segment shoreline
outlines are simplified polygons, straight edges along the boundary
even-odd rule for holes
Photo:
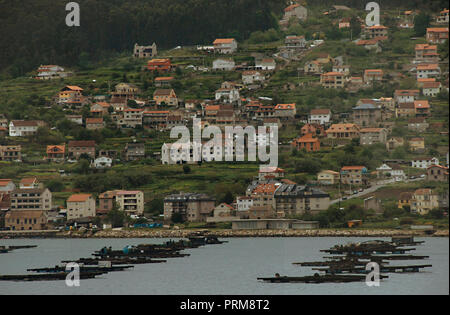
[[[93,233],[92,231],[65,231],[63,232],[54,230],[48,231],[4,231],[0,232],[0,239],[41,238],[55,239],[60,238],[79,238],[83,239],[94,238],[92,239],[113,238],[186,238],[196,233],[203,233],[206,235],[213,235],[224,238],[274,237],[381,237],[404,236],[433,237],[449,237],[449,230],[438,230],[431,235],[422,230],[405,230],[383,229],[355,229],[351,230],[345,229],[327,229],[305,230],[219,230],[197,229],[188,229],[186,230],[104,230]]]

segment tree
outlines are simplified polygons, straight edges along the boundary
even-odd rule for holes
[[[174,223],[183,223],[185,221],[183,216],[180,212],[176,212],[174,213],[173,213],[171,217],[171,221]]]
[[[112,225],[113,228],[119,227],[123,227],[124,223],[126,219],[126,213],[125,215],[124,211],[121,211],[118,206],[117,203],[114,202],[113,208],[108,212],[107,217],[108,222]]]
[[[350,21],[350,28],[352,33],[352,37],[355,38],[356,38],[360,35],[361,31],[361,24],[357,17],[358,16],[352,16],[351,20]]]
[[[227,191],[223,198],[222,197],[221,202],[229,204],[233,203],[234,199],[233,194],[229,191]]]
[[[187,165],[183,165],[183,171],[185,174],[189,174],[191,172],[191,168]]]
[[[420,37],[425,35],[426,34],[426,30],[429,26],[430,25],[431,17],[427,14],[424,12],[422,12],[415,18],[414,23],[414,28],[415,36],[416,36]]]
[[[62,181],[56,179],[54,180],[50,180],[46,185],[48,189],[52,192],[60,192],[64,189],[64,185]]]

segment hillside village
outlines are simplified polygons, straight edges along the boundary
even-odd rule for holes
[[[300,229],[351,226],[354,221],[366,227],[408,227],[415,224],[428,224],[448,228],[449,189],[448,184],[449,151],[448,138],[449,89],[448,42],[449,11],[428,12],[432,21],[419,28],[424,13],[408,9],[382,11],[381,25],[365,26],[365,10],[336,5],[329,8],[310,7],[301,3],[291,3],[279,16],[278,28],[253,33],[247,40],[240,42],[234,38],[217,38],[213,42],[162,50],[149,38],[147,43],[136,43],[127,54],[89,67],[68,69],[61,65],[42,65],[25,77],[0,81],[0,159],[0,229],[27,230],[129,227],[133,228],[172,226],[246,229],[287,227]],[[170,130],[178,125],[193,128],[193,118],[202,119],[200,128],[236,126],[278,127],[279,167],[260,167],[258,162],[193,161],[192,150],[170,154]],[[270,140],[261,134],[251,141],[268,144]],[[225,152],[225,144],[218,141],[217,145]]]

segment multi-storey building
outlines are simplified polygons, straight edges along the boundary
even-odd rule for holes
[[[74,194],[67,199],[67,219],[69,220],[82,218],[95,217],[96,213],[96,202],[94,197],[90,194]]]
[[[0,144],[0,161],[22,161],[21,150],[21,146],[19,145],[9,145],[1,146]]]
[[[93,159],[95,159],[96,155],[96,145],[95,141],[87,140],[89,141],[69,141],[68,146],[68,152],[69,158],[73,158],[78,159],[83,155],[86,155]]]
[[[157,54],[157,47],[156,43],[152,43],[154,44],[150,46],[140,46],[136,43],[134,47],[133,56],[136,58],[144,59],[147,58],[152,58],[156,56]]]
[[[206,218],[210,216],[213,212],[215,207],[215,199],[209,196],[204,194],[190,193],[180,193],[167,196],[164,200],[164,220],[171,220],[173,215],[176,213],[180,215],[185,220],[191,222],[206,222]]]
[[[362,185],[366,183],[367,181],[366,175],[367,173],[367,168],[364,166],[345,166],[341,168],[341,180],[343,184],[352,185]]]
[[[46,188],[27,188],[25,189],[15,189],[11,194],[11,210],[31,210],[50,211],[52,208],[52,193]]]
[[[439,207],[439,195],[431,189],[425,188],[423,189],[417,189],[413,194],[410,207],[411,207],[411,212],[416,214],[425,215],[430,211]]]
[[[275,209],[277,213],[281,212],[284,216],[297,215],[301,215],[307,213],[316,214],[329,208],[330,204],[330,195],[318,189],[307,187],[309,186],[302,186],[295,184],[281,184],[274,193]]]
[[[214,52],[222,54],[230,54],[234,53],[237,49],[238,45],[237,41],[233,38],[218,38],[220,39],[216,39],[213,43],[214,47]]]

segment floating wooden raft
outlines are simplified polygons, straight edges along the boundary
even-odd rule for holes
[[[331,275],[327,274],[323,275],[316,274],[312,276],[295,277],[285,276],[278,276],[266,278],[257,278],[257,279],[265,282],[278,283],[338,283],[357,282],[366,281],[366,275]],[[380,275],[380,280],[388,277],[384,275]]]
[[[15,275],[0,275],[0,281],[47,281],[66,280],[68,273],[66,272],[58,272],[60,273],[37,274]],[[80,272],[80,279],[92,279],[96,277],[105,273],[106,272]]]
[[[428,259],[429,257],[430,256],[412,255],[351,255],[349,254],[345,256],[326,256],[323,258],[328,259],[334,259],[332,260],[340,259],[344,260],[348,258],[353,258],[364,259],[372,261],[389,260],[419,260]]]
[[[363,273],[363,274],[371,272],[373,270],[367,270],[363,267],[336,267],[332,267],[326,268],[311,268],[314,270],[321,271],[330,274],[349,273],[354,274]],[[380,265],[380,272],[385,273],[411,272],[420,272],[420,269],[431,267],[433,265],[422,265],[400,266],[392,266]]]
[[[34,248],[38,246],[36,245],[23,245],[21,246],[0,246],[0,254],[5,253],[9,253],[11,251],[19,249],[25,249]]]
[[[126,258],[128,257],[122,258],[110,258],[107,257],[103,258],[81,258],[75,261],[71,261],[67,260],[61,262],[63,263],[67,263],[74,262],[79,264],[90,265],[97,265],[102,261],[107,261],[111,263],[113,265],[128,265],[143,264],[160,263],[164,263],[168,261],[166,260],[160,260],[162,259],[157,260],[149,258]]]
[[[114,258],[115,257],[124,258],[122,257],[135,258],[179,258],[183,257],[190,256],[190,254],[181,253],[177,252],[155,253],[141,253],[137,252],[133,253],[125,253],[121,251],[115,251],[104,254],[105,253],[94,253],[93,255],[97,257],[102,257],[102,260],[104,260],[104,257]]]
[[[129,266],[113,266],[109,267],[91,266],[80,266],[79,268],[80,272],[108,272],[123,271],[127,269],[129,269],[135,267],[131,265]],[[27,269],[27,271],[32,272],[47,273],[51,273],[66,272],[66,267],[64,266],[57,266],[53,267],[45,268]]]
[[[38,246],[36,245],[23,245],[21,246],[9,246],[9,249],[13,250],[20,249],[24,249],[35,248]]]
[[[414,248],[392,248],[394,249],[386,248],[375,248],[371,249],[359,248],[361,249],[356,248],[354,249],[333,249],[321,250],[321,252],[325,252],[331,254],[344,254],[357,255],[361,256],[371,254],[404,254],[408,251],[412,251],[416,249]]]
[[[391,238],[391,242],[396,244],[399,245],[419,245],[424,243],[424,241],[416,241],[414,240],[414,236],[394,236]]]
[[[330,260],[332,261],[327,261],[307,262],[296,262],[292,263],[295,265],[299,265],[305,267],[313,267],[328,266],[337,267],[344,266],[342,267],[349,266],[366,266],[368,262],[369,261],[348,260]]]

